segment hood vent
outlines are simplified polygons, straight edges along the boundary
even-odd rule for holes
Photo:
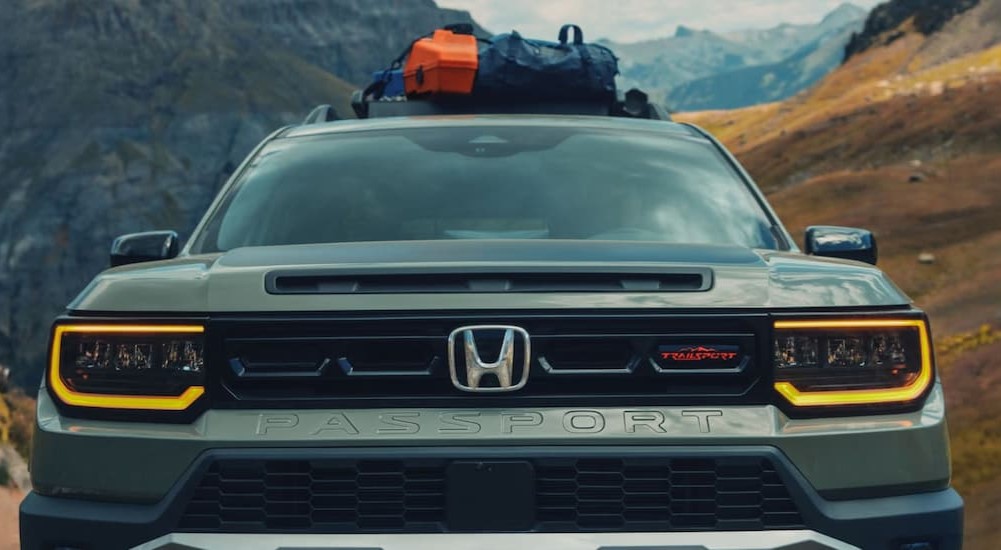
[[[575,268],[513,271],[509,268],[502,271],[477,270],[473,272],[452,269],[397,272],[383,270],[378,272],[314,271],[281,271],[268,273],[265,281],[266,291],[271,294],[402,294],[425,293],[532,293],[555,292],[697,292],[710,290],[712,283],[712,271],[707,268],[632,268],[609,270]]]

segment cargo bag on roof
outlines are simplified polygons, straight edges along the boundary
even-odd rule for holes
[[[445,95],[467,95],[472,93],[478,65],[478,40],[473,34],[473,27],[469,24],[451,24],[416,39],[384,70],[373,73],[373,81],[363,92],[363,99],[401,99],[404,95],[411,98],[424,96]]]
[[[554,42],[526,39],[516,32],[498,35],[479,46],[479,63],[474,89],[474,95],[501,99],[578,100],[612,100],[615,96],[615,77],[618,73],[617,60],[611,50],[600,45],[584,43],[582,30],[576,25],[564,25],[559,31],[558,42]],[[568,37],[573,30],[573,38]]]

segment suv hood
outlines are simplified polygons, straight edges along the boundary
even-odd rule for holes
[[[642,242],[550,241],[427,241],[254,247],[111,269],[101,274],[68,306],[71,311],[172,313],[392,310],[659,308],[813,308],[824,307],[907,306],[911,301],[878,268],[855,262],[817,258],[798,254],[727,246],[681,245]],[[698,273],[709,277],[700,288],[650,290],[643,285],[610,290],[578,289],[489,292],[474,289],[422,291],[391,290],[378,292],[323,291],[276,293],[273,283],[275,275],[340,277],[409,275],[417,273],[429,280],[485,273],[542,273],[549,281],[589,273],[607,273],[646,277],[657,274]]]

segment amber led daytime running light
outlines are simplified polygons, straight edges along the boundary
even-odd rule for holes
[[[888,328],[917,328],[919,332],[921,359],[921,366],[919,374],[909,385],[903,387],[867,390],[845,390],[814,392],[800,392],[791,382],[776,382],[774,388],[793,405],[803,407],[881,404],[912,401],[920,397],[927,389],[932,382],[931,350],[926,323],[922,320],[882,319],[877,320],[868,319],[864,320],[836,320],[776,321],[773,327],[777,330],[789,329],[802,330]]]
[[[180,396],[143,396],[100,394],[75,392],[66,385],[60,375],[61,352],[63,335],[67,333],[144,334],[202,334],[205,327],[196,325],[62,325],[55,328],[51,353],[48,381],[50,390],[64,403],[71,406],[94,408],[167,411],[184,411],[205,392],[204,386],[189,386]]]

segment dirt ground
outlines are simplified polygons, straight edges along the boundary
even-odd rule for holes
[[[19,550],[18,520],[18,507],[24,495],[21,491],[12,488],[0,487],[0,550]]]

